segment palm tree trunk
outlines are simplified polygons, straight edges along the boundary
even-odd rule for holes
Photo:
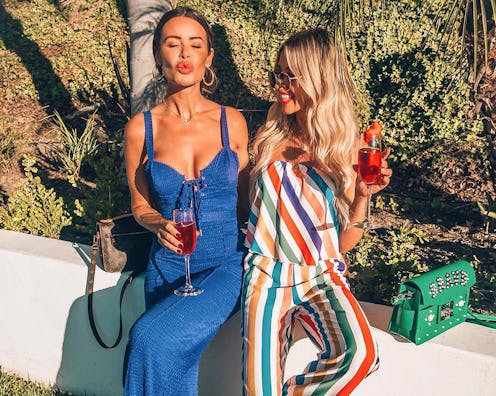
[[[165,87],[164,83],[157,82],[154,76],[155,63],[152,51],[152,45],[154,29],[157,23],[163,14],[173,8],[175,1],[169,0],[127,0],[128,12],[128,23],[130,35],[130,74],[131,96],[131,115],[132,115],[152,107],[164,99]]]

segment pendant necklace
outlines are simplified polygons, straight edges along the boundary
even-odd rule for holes
[[[182,116],[182,115],[171,108],[165,100],[164,103],[164,104],[167,110],[173,115],[180,118],[181,122],[181,124],[186,125],[188,125],[193,117],[197,114],[200,112],[198,111],[195,112],[190,114],[190,116],[186,118]]]
[[[297,151],[295,159],[293,161],[293,171],[299,175],[301,173],[300,170],[300,165],[302,157],[304,157],[303,160],[304,163],[306,159],[306,155],[308,154],[309,147],[310,146],[305,143],[300,142],[297,148],[296,149]]]

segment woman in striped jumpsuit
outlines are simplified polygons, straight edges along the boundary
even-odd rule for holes
[[[345,60],[327,31],[318,29],[297,33],[282,44],[278,53],[275,70],[268,73],[279,100],[271,106],[266,123],[258,132],[253,145],[255,160],[251,183],[252,203],[246,242],[249,252],[245,260],[243,299],[243,324],[244,394],[253,396],[306,395],[349,395],[358,384],[378,366],[378,352],[367,320],[349,288],[346,264],[342,255],[353,248],[362,236],[362,230],[350,225],[365,218],[366,185],[353,169],[358,150],[358,122],[354,107],[352,84],[348,75]],[[294,326],[298,322],[319,350],[315,360],[308,363],[304,371],[283,383],[285,360],[293,339]],[[380,180],[371,188],[374,193],[386,186],[392,173],[385,160],[389,151],[384,150]]]

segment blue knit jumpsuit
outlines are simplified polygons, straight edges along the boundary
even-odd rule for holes
[[[189,180],[167,164],[154,160],[152,120],[149,111],[145,112],[145,137],[148,160],[145,168],[148,181],[156,207],[164,218],[171,219],[173,209],[190,206],[194,207],[198,228],[202,231],[197,240],[197,247],[190,257],[192,284],[205,290],[202,294],[192,297],[175,296],[173,290],[184,283],[184,257],[162,247],[154,237],[145,279],[145,296],[146,310],[131,329],[124,363],[124,395],[137,396],[144,395],[193,396],[198,394],[197,387],[198,369],[200,356],[222,325],[239,307],[244,249],[242,245],[243,236],[239,231],[236,213],[238,166],[237,154],[230,148],[225,109],[221,106],[221,133],[223,147],[206,167],[200,171],[200,178]]]

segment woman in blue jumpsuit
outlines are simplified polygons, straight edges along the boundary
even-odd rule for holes
[[[197,395],[198,366],[200,357],[221,326],[239,306],[244,248],[238,226],[237,205],[239,188],[240,198],[245,198],[244,190],[248,160],[247,147],[248,138],[245,120],[237,110],[219,105],[205,98],[202,93],[203,89],[214,86],[215,76],[211,67],[213,53],[211,32],[203,16],[191,8],[179,7],[164,15],[156,29],[153,48],[158,70],[167,81],[167,95],[164,101],[150,110],[134,116],[126,125],[125,136],[126,167],[131,194],[133,213],[139,223],[155,233],[145,280],[146,311],[131,328],[124,366],[124,395]],[[197,246],[190,258],[193,285],[201,287],[205,291],[200,295],[183,297],[174,295],[173,290],[184,283],[184,258],[180,255],[182,247],[177,230],[171,220],[173,208],[193,207],[199,231]]]

